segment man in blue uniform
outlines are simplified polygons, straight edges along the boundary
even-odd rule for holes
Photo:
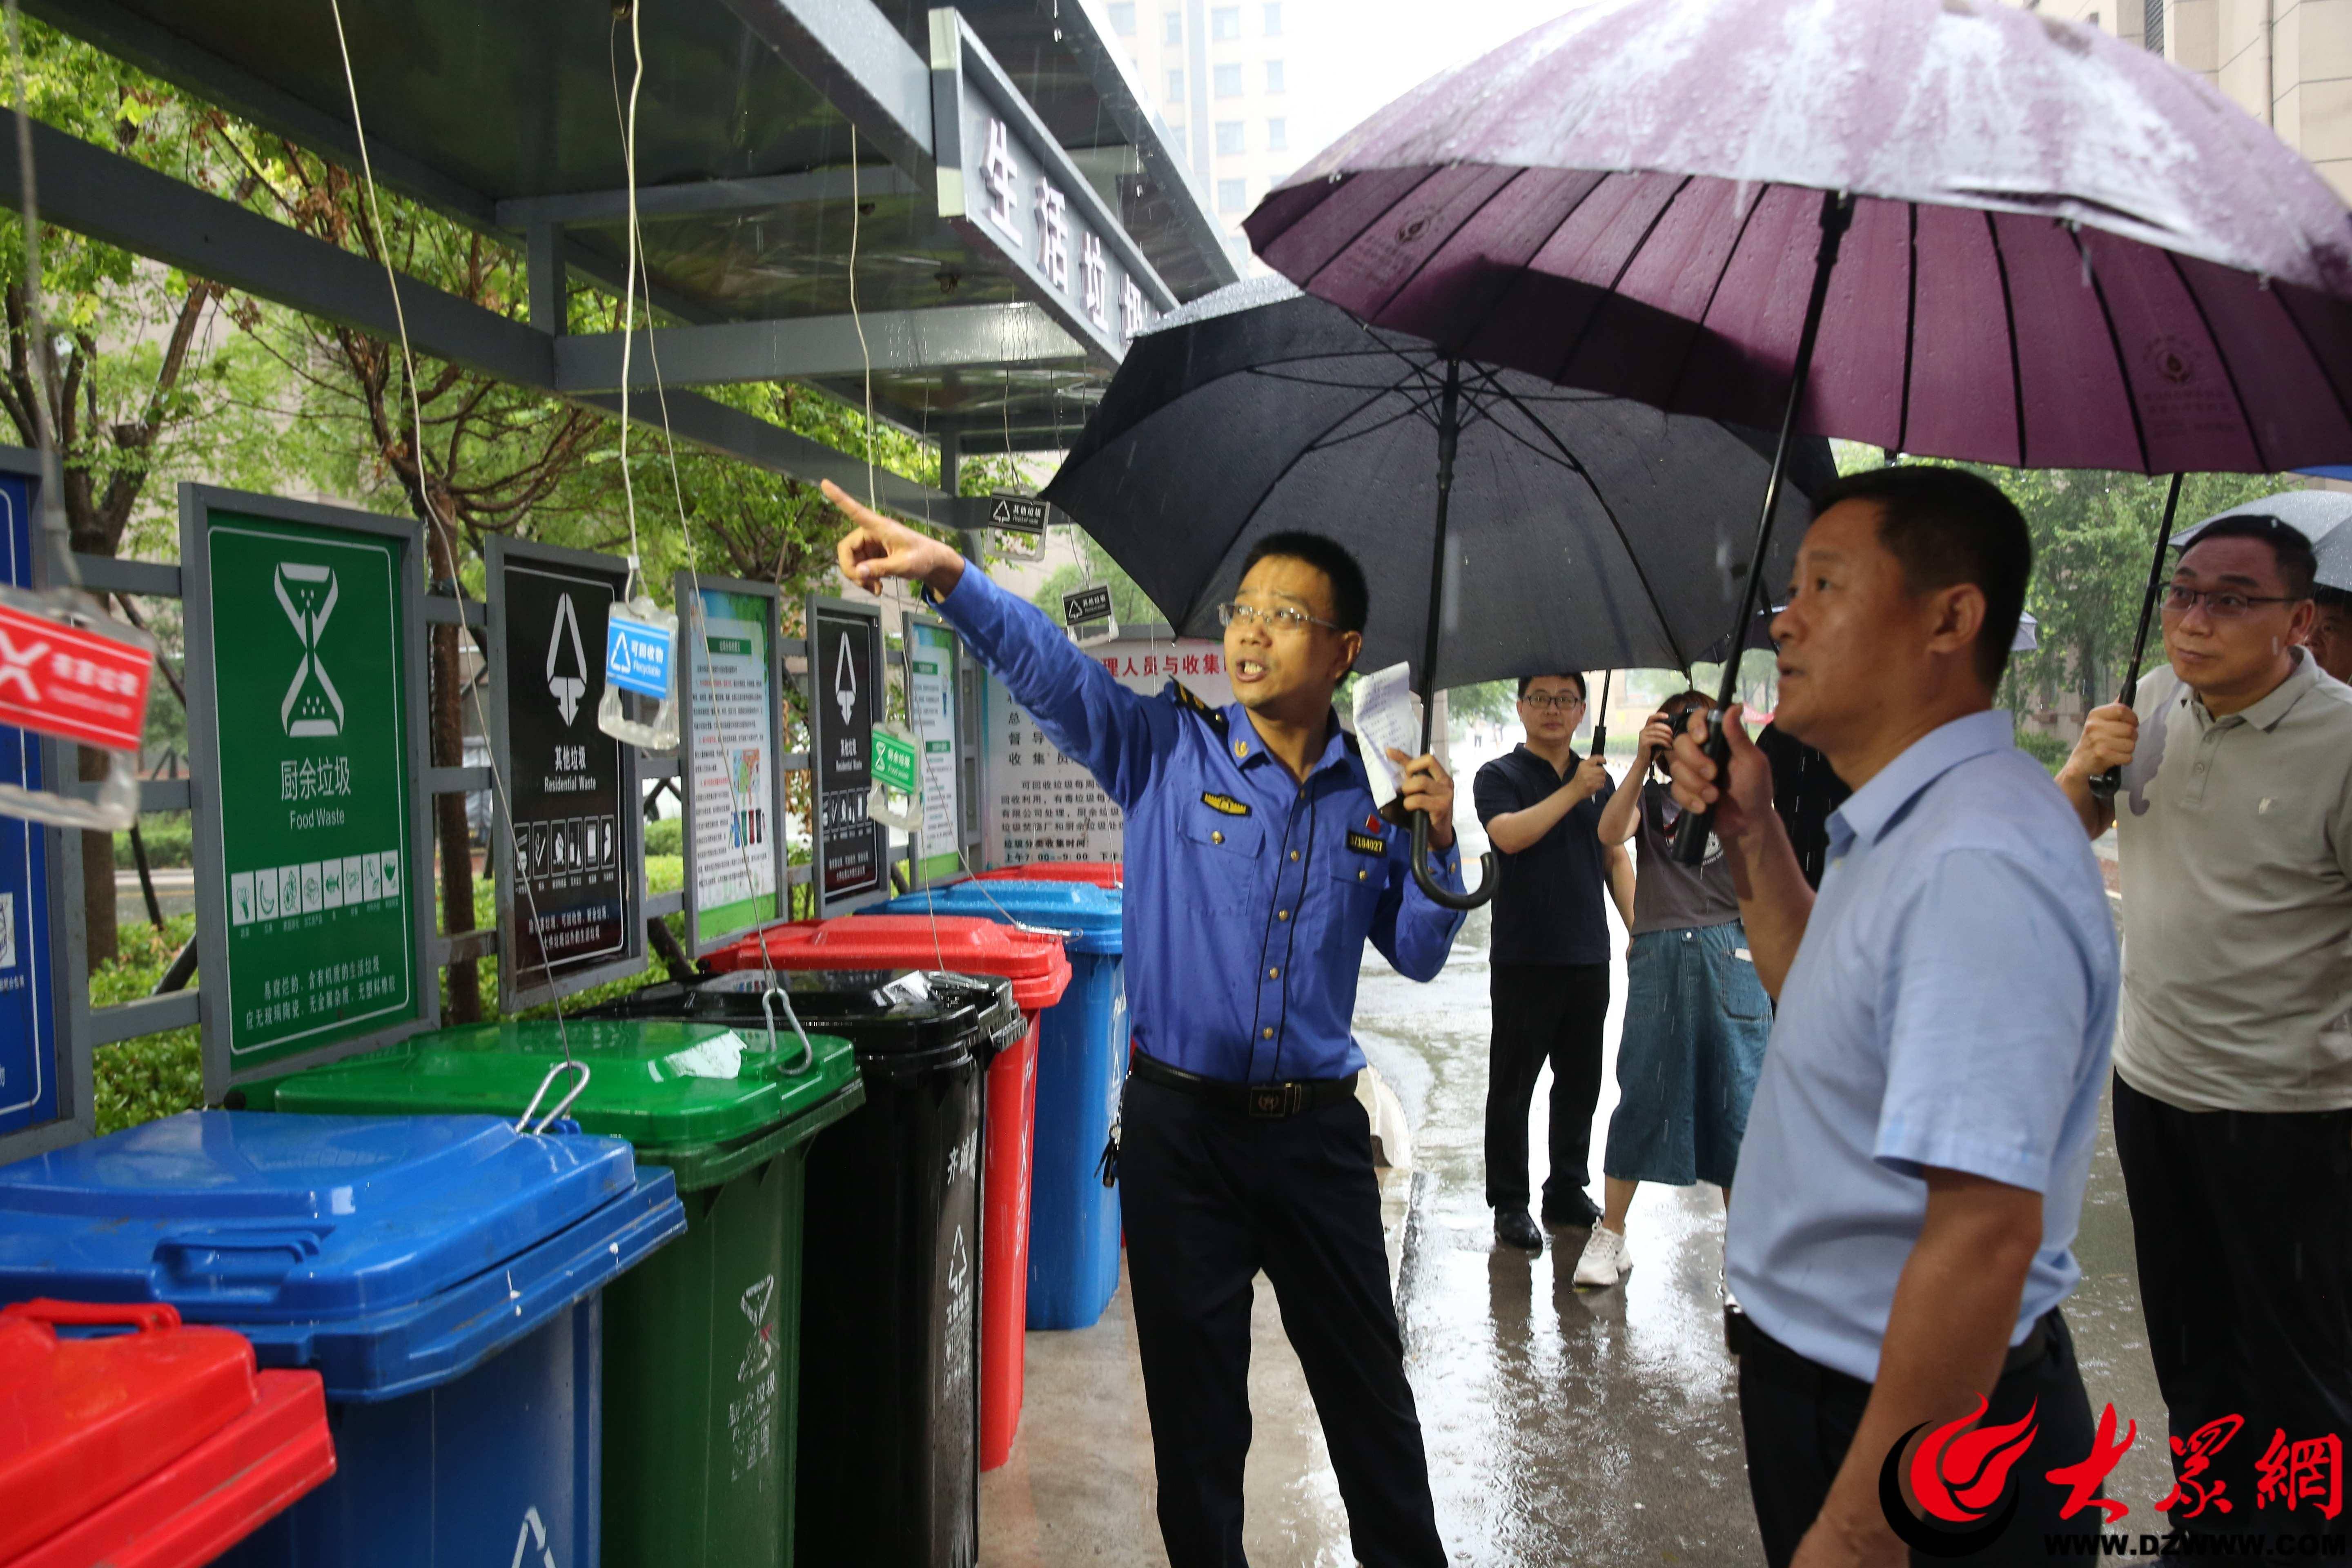
[[[1234,601],[1220,609],[1235,704],[1212,710],[1175,685],[1150,699],[1124,689],[1041,614],[997,587],[947,546],[870,511],[828,483],[825,494],[856,524],[837,547],[842,571],[868,589],[893,576],[917,582],[1049,739],[1085,766],[1126,813],[1127,969],[1135,1052],[1124,1098],[1120,1179],[1138,1341],[1154,1440],[1161,1531],[1173,1568],[1242,1566],[1243,1470],[1251,1430],[1246,1385],[1254,1276],[1268,1273],[1321,1419],[1360,1563],[1370,1568],[1443,1568],[1422,1439],[1388,1279],[1368,1121],[1352,1091],[1364,1060],[1349,1032],[1365,939],[1406,976],[1426,982],[1441,970],[1463,917],[1431,901],[1412,881],[1407,837],[1375,813],[1364,763],[1332,710],[1333,693],[1360,654],[1369,597],[1360,568],[1340,545],[1316,534],[1273,534],[1252,549]],[[1444,886],[1460,889],[1450,778],[1432,756],[1403,763],[1402,805],[1431,814],[1433,869]]]

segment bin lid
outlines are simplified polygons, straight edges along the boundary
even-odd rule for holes
[[[1065,942],[1072,953],[1118,955],[1123,952],[1122,921],[1123,892],[1081,883],[1055,881],[990,880],[984,885],[971,882],[897,897],[877,907],[886,915],[929,914],[964,916],[1073,932]]]
[[[189,1320],[230,1324],[251,1339],[264,1365],[320,1365],[333,1397],[386,1398],[451,1377],[524,1334],[685,1228],[669,1172],[638,1167],[627,1142],[592,1135],[529,1136],[498,1117],[354,1117],[209,1110],[188,1112],[0,1166],[0,1301],[53,1295],[112,1302],[170,1301]]]
[[[762,942],[769,961],[779,970],[887,971],[895,973],[916,969],[1005,976],[1016,982],[1015,1001],[1032,1014],[1058,1002],[1072,975],[1063,939],[1050,932],[1024,931],[997,920],[923,912],[864,915],[779,924],[742,939],[712,959],[713,967],[724,971],[760,970]]]
[[[997,868],[974,873],[978,880],[1068,881],[1085,883],[1109,889],[1123,888],[1123,861],[1087,860],[1043,862]]]
[[[985,1049],[988,1040],[982,1015],[985,998],[969,983],[952,986],[932,985],[930,977],[902,967],[831,970],[778,969],[775,978],[789,994],[805,1029],[847,1037],[861,1062],[885,1057]],[[600,1015],[696,1019],[705,1024],[734,1022],[747,1012],[756,1016],[767,979],[762,971],[751,970],[719,973],[688,987],[667,982],[648,985],[597,1010]]]
[[[849,990],[865,978],[877,979],[883,989],[902,995],[919,995],[924,990],[949,1005],[971,1007],[977,1012],[979,1027],[998,1052],[1017,1043],[1028,1026],[1018,996],[1019,983],[1002,976],[953,973],[933,971],[902,971],[883,975],[799,971],[789,977],[796,1005],[807,1016],[810,1004],[803,998],[802,984],[814,978],[821,982],[817,995],[832,996],[829,985]],[[715,973],[687,988],[667,983],[646,988],[634,995],[674,1016],[684,1016],[708,1019],[759,1017],[759,1000],[768,982],[761,970]]]
[[[570,1056],[590,1068],[588,1082],[564,1113],[586,1132],[627,1138],[647,1161],[670,1164],[663,1152],[737,1142],[767,1131],[824,1103],[857,1079],[854,1054],[846,1039],[811,1033],[815,1061],[802,1073],[786,1072],[801,1055],[799,1042],[778,1015],[781,1051],[770,1051],[755,994],[744,1024],[575,1018],[460,1026],[421,1034],[388,1048],[294,1075],[275,1085],[275,1104],[279,1110],[348,1114],[404,1115],[488,1112],[509,1120],[522,1114],[552,1067]],[[568,1072],[551,1085],[541,1109],[550,1109],[570,1091]]]
[[[251,1410],[257,1399],[255,1354],[246,1339],[224,1328],[184,1327],[175,1310],[164,1304],[104,1305],[39,1300],[0,1309],[0,1495],[15,1500],[0,1515],[0,1562],[5,1562],[101,1508]],[[60,1336],[56,1325],[129,1328],[134,1331],[97,1338]]]

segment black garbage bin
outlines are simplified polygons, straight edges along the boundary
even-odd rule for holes
[[[987,1060],[1026,1032],[1008,980],[910,971],[803,971],[777,973],[804,1028],[847,1038],[855,1047],[866,1102],[812,1146],[807,1174],[795,1538],[797,1562],[893,1568],[972,1568],[977,1562],[978,1398],[982,1088]],[[597,1009],[599,1016],[684,1018],[761,1028],[767,976],[754,971],[721,974],[690,986],[656,984]]]

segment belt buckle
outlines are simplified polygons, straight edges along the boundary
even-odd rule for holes
[[[1286,1119],[1297,1111],[1301,1086],[1295,1082],[1250,1085],[1247,1093],[1247,1114],[1254,1119]]]

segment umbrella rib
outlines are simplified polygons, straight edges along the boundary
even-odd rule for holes
[[[1560,439],[1558,434],[1522,405],[1509,390],[1497,388],[1504,399],[1511,404],[1557,447],[1565,465],[1582,480],[1607,518],[1628,559],[1671,652],[1682,662],[1687,662],[1650,578],[1615,511],[1582,464]]]
[[[1364,427],[1335,437],[1328,429],[1302,449],[1301,457],[1318,451],[1328,451],[1378,433],[1405,420],[1419,416],[1429,419],[1429,406],[1426,401],[1413,401],[1403,408]]]
[[[1615,298],[1623,279],[1656,229],[1682,195],[1694,182],[1695,176],[1685,175],[1645,226],[1638,239],[1629,247],[1612,277],[1606,291],[1608,298]],[[1555,373],[1545,379],[1564,384],[1563,372],[1573,363],[1605,308],[1606,300],[1589,313],[1566,353],[1557,361]]]
[[[1255,500],[1241,515],[1240,521],[1216,557],[1220,563],[1231,553],[1234,544],[1248,528],[1269,496],[1316,446],[1336,429],[1382,396],[1388,395],[1397,389],[1393,385],[1373,393],[1340,415],[1307,443],[1286,459],[1281,468],[1271,477]],[[1198,612],[1200,589],[1196,588],[1192,601],[1185,607],[1181,624],[1189,625]]]
[[[1576,199],[1551,229],[1517,266],[1509,281],[1496,289],[1484,314],[1480,318],[1475,331],[1461,334],[1460,341],[1465,347],[1480,340],[1496,312],[1531,270],[1535,260],[1575,217],[1584,205],[1607,181],[1608,175],[1597,175],[1584,194]]]
[[[1725,253],[1723,262],[1710,286],[1707,300],[1693,321],[1694,328],[1669,387],[1673,402],[1679,405],[1682,384],[1706,331],[1706,323],[1752,222],[1773,186],[1768,184],[1760,188],[1755,200],[1741,217],[1738,233]]]
[[[1523,167],[1515,171],[1451,227],[1448,237],[1457,235],[1514,184],[1529,173],[1528,168]],[[1442,241],[1432,247],[1411,270],[1388,294],[1377,310],[1366,314],[1376,315],[1389,308],[1415,281],[1445,247]]]
[[[2179,257],[2173,251],[2161,251],[2198,314],[2208,339],[2212,345],[2244,423],[2257,462],[2264,473],[2275,471],[2264,451],[2257,423],[2246,402],[2238,379],[2231,364],[2221,335],[2215,331],[2200,298],[2180,268]]]
[[[2097,271],[2087,253],[2078,228],[2069,228],[2070,236],[2084,263],[2084,271],[2098,304],[2107,331],[2118,376],[2122,384],[2141,457],[2141,472],[2153,475],[2155,470],[2126,357]],[[2022,405],[2019,413],[2022,421]]]
[[[2320,353],[2299,316],[2285,302],[2279,290],[2287,285],[2280,284],[2265,291],[2292,328],[2335,396],[2340,412],[2352,424],[2352,402],[2347,402],[2344,387],[2330,368],[2328,359]]]
[[[2027,467],[2027,415],[2012,293],[2005,256],[1994,214],[1989,211],[1984,214],[1989,241],[1992,248],[2002,297],[2007,344],[2011,375],[2017,449],[2016,467]]]
[[[1372,215],[1345,243],[1333,250],[1328,258],[1306,282],[1308,291],[1312,292],[1312,282],[1352,250],[1353,247],[1399,206],[1417,194],[1444,170],[1440,167],[1432,167],[1412,186]]]

